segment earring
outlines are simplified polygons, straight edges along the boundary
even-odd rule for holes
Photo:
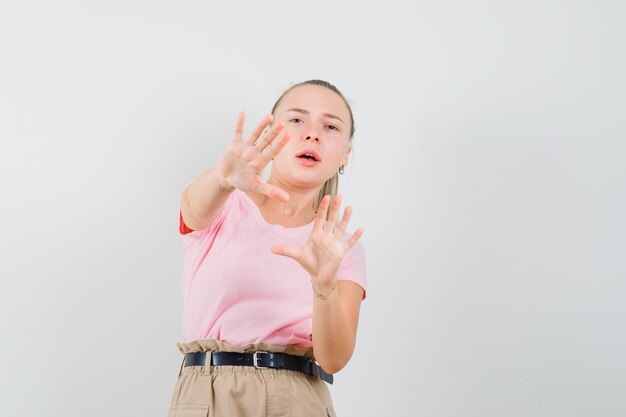
[[[339,169],[339,174],[344,174],[345,171],[344,166],[341,166]]]

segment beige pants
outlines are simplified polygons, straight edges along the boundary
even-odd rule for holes
[[[333,407],[327,383],[316,377],[295,371],[282,369],[260,369],[249,366],[205,366],[192,366],[182,367],[171,399],[168,417],[332,417],[336,417]],[[253,352],[258,350],[272,352],[280,352],[313,358],[313,349],[290,345],[282,347],[263,343],[240,346],[229,345],[214,339],[176,343],[181,353],[218,351],[229,352]]]

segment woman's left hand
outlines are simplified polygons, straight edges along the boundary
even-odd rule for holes
[[[306,243],[300,247],[294,247],[283,245],[278,245],[271,247],[274,254],[290,257],[298,262],[310,275],[316,292],[325,293],[335,287],[338,269],[345,254],[352,248],[363,234],[363,229],[359,228],[346,240],[342,239],[349,222],[352,210],[351,205],[345,208],[342,219],[337,223],[341,202],[341,195],[335,196],[327,219],[327,214],[331,199],[331,195],[326,195],[322,200],[316,216],[312,232]]]

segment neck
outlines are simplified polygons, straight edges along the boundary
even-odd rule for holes
[[[267,210],[272,212],[281,217],[291,219],[305,219],[307,223],[313,220],[315,216],[315,212],[313,209],[313,202],[317,197],[321,186],[317,186],[308,188],[295,187],[285,183],[274,177],[271,177],[266,181],[270,184],[281,188],[289,194],[289,201],[283,202],[273,198],[265,198],[262,204]]]

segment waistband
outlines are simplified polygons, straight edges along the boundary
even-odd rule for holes
[[[188,342],[177,342],[177,349],[183,354],[194,352],[206,352],[210,351],[227,352],[252,353],[258,351],[275,352],[284,353],[297,356],[301,356],[314,359],[313,347],[305,347],[292,345],[280,346],[270,344],[262,342],[260,343],[253,343],[239,346],[226,343],[216,339],[200,339]]]

